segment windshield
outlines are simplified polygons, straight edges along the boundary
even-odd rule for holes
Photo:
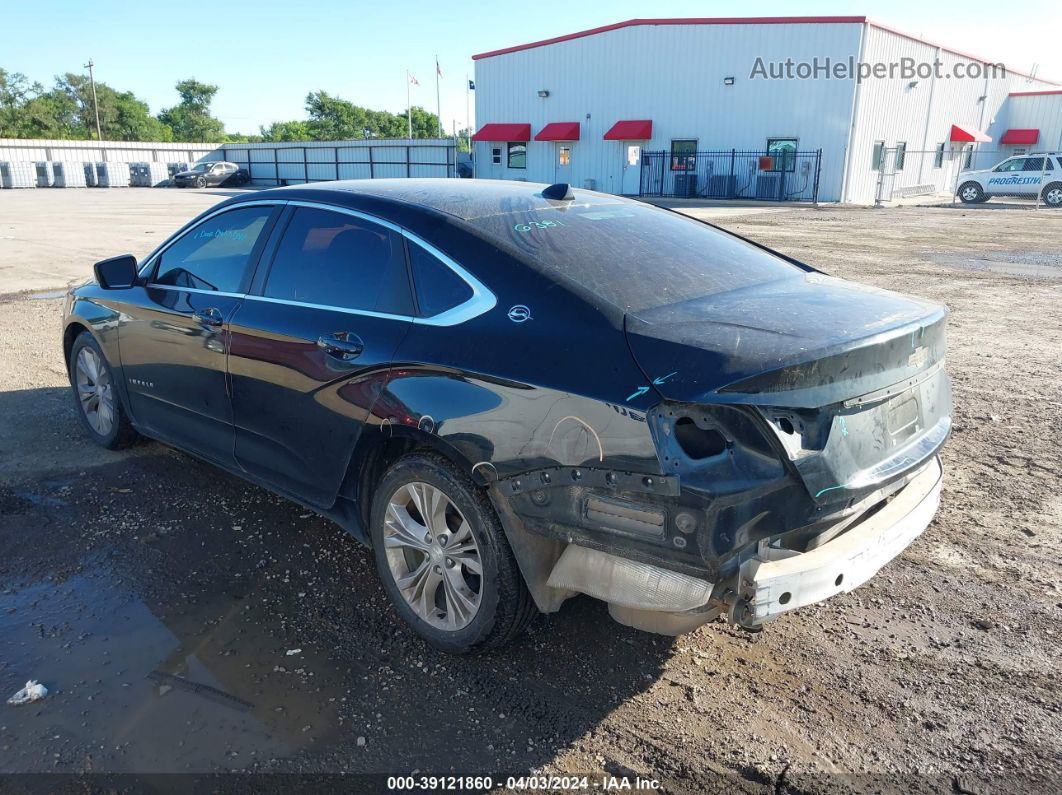
[[[691,218],[638,203],[618,201],[614,203],[575,203],[546,208],[536,207],[471,219],[471,223],[489,236],[514,248],[531,267],[554,279],[592,293],[625,310],[636,312],[802,274],[803,270],[774,255]]]
[[[195,166],[191,169],[192,171],[203,172],[207,171],[215,164],[211,163],[200,163]]]

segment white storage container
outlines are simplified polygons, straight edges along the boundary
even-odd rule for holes
[[[52,187],[54,183],[54,175],[51,162],[47,161],[39,161],[34,164],[36,176],[36,187]]]
[[[54,161],[52,165],[55,179],[53,185],[55,187],[64,187],[69,188],[86,187],[85,170],[83,163],[74,161]]]
[[[148,179],[147,184],[151,187],[167,187],[170,183],[170,176],[168,164],[159,162],[152,162],[147,164],[148,170],[147,177]]]
[[[37,187],[37,173],[35,163],[22,161],[9,161],[0,164],[0,183],[5,188],[26,188]]]
[[[130,171],[128,163],[120,163],[102,162],[96,164],[97,182],[99,187],[108,187],[112,188],[129,187],[130,183]]]

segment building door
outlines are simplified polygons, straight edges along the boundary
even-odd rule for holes
[[[620,191],[621,195],[639,195],[641,178],[641,144],[636,142],[626,141],[622,143],[623,160]]]
[[[554,183],[571,183],[571,168],[572,146],[571,142],[559,142],[556,146],[555,175]]]

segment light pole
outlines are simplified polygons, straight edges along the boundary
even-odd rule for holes
[[[97,134],[97,140],[102,141],[101,129],[98,108],[98,103],[93,71],[94,63],[91,58],[85,66],[89,69],[90,81],[94,111]]]

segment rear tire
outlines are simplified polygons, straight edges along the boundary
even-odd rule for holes
[[[370,533],[377,570],[389,599],[403,619],[433,647],[452,654],[477,653],[504,646],[524,630],[536,610],[497,516],[486,494],[447,460],[435,454],[414,454],[401,458],[383,476],[374,494],[370,523]]]
[[[967,182],[960,186],[958,190],[958,196],[963,203],[982,203],[987,199],[981,186],[975,182]]]
[[[1062,207],[1062,182],[1056,182],[1048,185],[1044,188],[1041,197],[1045,204],[1050,207],[1055,208]]]
[[[137,442],[139,435],[132,426],[122,404],[113,376],[113,372],[97,341],[86,331],[77,336],[71,348],[68,371],[76,410],[83,427],[94,442],[107,449],[115,450],[127,447]]]

